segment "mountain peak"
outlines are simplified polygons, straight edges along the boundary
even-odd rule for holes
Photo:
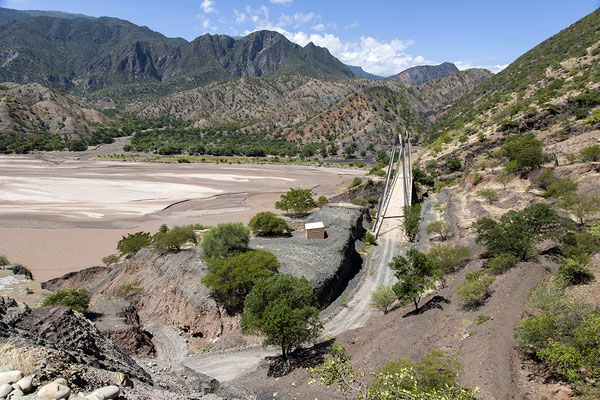
[[[454,63],[445,62],[438,65],[427,65],[411,67],[403,71],[396,75],[390,76],[388,79],[402,82],[409,85],[419,85],[427,82],[433,80],[456,74],[459,70]]]

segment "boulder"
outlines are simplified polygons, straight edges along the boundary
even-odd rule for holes
[[[71,389],[65,385],[55,382],[53,382],[48,384],[41,387],[37,394],[39,396],[46,399],[51,400],[64,399],[68,398],[71,392]]]
[[[0,373],[0,385],[17,383],[15,382],[19,381],[22,377],[23,379],[23,374],[21,371],[13,370],[12,371],[8,371],[6,372]]]
[[[25,393],[29,393],[30,392],[32,387],[33,375],[29,375],[20,379],[20,380],[16,382],[16,386],[17,384],[21,390]]]
[[[104,399],[116,399],[120,394],[120,389],[116,386],[107,386],[96,390],[91,394],[100,394],[102,395]]]
[[[12,386],[10,384],[6,383],[1,385],[0,386],[0,398],[4,398],[14,390]]]
[[[24,394],[22,390],[18,389],[14,389],[10,394],[9,399],[12,399],[16,397],[20,397],[24,396]]]

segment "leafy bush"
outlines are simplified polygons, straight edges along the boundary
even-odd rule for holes
[[[405,232],[411,241],[413,241],[418,233],[419,223],[421,219],[421,204],[414,204],[416,205],[408,206],[404,206],[404,226]]]
[[[0,266],[5,266],[10,264],[9,260],[4,256],[2,255],[0,255]]]
[[[426,231],[428,235],[436,234],[439,235],[440,239],[444,241],[447,240],[448,234],[450,230],[451,225],[447,223],[442,220],[437,220],[432,222],[427,225]]]
[[[517,265],[518,261],[517,257],[513,254],[504,252],[497,255],[490,259],[487,264],[487,270],[492,273],[497,275],[503,273]]]
[[[484,271],[480,271],[467,274],[466,279],[456,290],[456,295],[466,308],[475,308],[483,304],[485,300],[489,297],[491,293],[489,289],[494,280],[494,277],[485,275]]]
[[[474,324],[479,325],[484,323],[491,319],[491,317],[486,315],[479,315],[474,322]]]
[[[280,265],[275,255],[267,250],[253,250],[238,255],[226,258],[217,262],[211,268],[209,273],[202,278],[202,283],[212,289],[212,296],[221,304],[231,312],[238,312],[242,310],[245,297],[252,289],[256,281],[260,279],[270,277],[278,271]]]
[[[580,372],[583,362],[583,358],[577,349],[573,346],[561,342],[557,343],[550,343],[545,347],[540,349],[536,354],[541,360],[553,365],[557,374],[569,381],[574,381],[580,379]]]
[[[368,205],[369,204],[367,199],[363,198],[356,198],[352,200],[352,204],[364,207],[367,207]]]
[[[70,141],[67,145],[68,150],[76,152],[83,151],[87,150],[87,144],[82,140],[72,140],[74,141]]]
[[[205,259],[210,262],[217,260],[246,251],[248,247],[249,237],[249,230],[241,223],[223,223],[209,230],[205,235],[201,243],[202,253]]]
[[[557,231],[559,218],[557,214],[548,204],[538,203],[531,205],[520,211],[511,210],[502,215],[498,222],[490,218],[483,218],[475,222],[473,228],[478,234],[477,242],[487,248],[489,252],[495,255],[502,253],[511,253],[520,259],[525,259],[534,253],[534,243],[537,238]]]
[[[311,189],[296,189],[292,188],[285,194],[281,195],[281,200],[275,203],[275,207],[285,212],[291,211],[291,213],[297,216],[304,216],[312,209],[316,207],[317,205],[313,198],[314,194]]]
[[[154,237],[154,250],[159,251],[166,250],[179,251],[184,244],[189,243],[197,244],[197,238],[192,225],[188,225],[186,226],[176,226],[165,232],[158,232]]]
[[[368,231],[366,231],[363,236],[361,240],[362,240],[364,244],[369,246],[373,245],[377,245],[377,238],[372,232]]]
[[[269,236],[280,235],[285,232],[290,232],[293,230],[284,219],[271,212],[260,212],[251,219],[248,225],[253,232],[261,236]]]
[[[83,313],[88,309],[90,298],[89,293],[83,289],[76,290],[72,289],[62,289],[52,294],[43,301],[42,305],[45,306],[59,305],[66,306],[76,311]]]
[[[580,225],[583,225],[589,217],[600,211],[600,196],[596,195],[588,196],[583,196],[567,195],[562,197],[560,201],[557,204],[558,207],[575,215]]]
[[[382,311],[386,314],[389,310],[392,305],[397,299],[396,295],[390,286],[382,285],[376,288],[371,294],[371,306]]]
[[[325,196],[321,196],[317,199],[316,204],[316,206],[320,208],[324,207],[328,202],[327,198]]]
[[[498,200],[498,194],[495,190],[491,189],[482,189],[478,191],[477,190],[476,194],[481,197],[485,199],[490,205],[494,203],[494,202]]]
[[[586,120],[586,124],[588,125],[592,125],[592,126],[600,124],[600,109],[599,109],[595,111],[593,115]]]
[[[456,172],[462,170],[462,165],[459,159],[452,159],[448,161],[447,168],[450,173],[451,172]]]
[[[549,198],[560,198],[566,196],[574,195],[578,187],[578,183],[568,178],[564,179],[557,180],[550,184],[547,188],[546,192],[544,193],[544,197]]]
[[[535,185],[536,185],[542,189],[547,190],[550,185],[556,181],[556,179],[554,175],[554,170],[551,168],[545,168],[533,181]]]
[[[593,145],[583,148],[579,153],[580,157],[581,155],[582,160],[590,162],[595,162],[600,161],[600,145]],[[600,121],[600,116],[599,119]]]
[[[465,246],[459,245],[455,246],[448,244],[441,243],[432,247],[426,255],[445,273],[451,273],[459,269],[465,265],[471,255],[471,251]]]
[[[353,188],[360,185],[363,181],[361,178],[357,177],[355,177],[351,183],[348,186],[349,189]]]
[[[126,255],[134,254],[142,248],[151,245],[152,239],[149,232],[137,232],[123,237],[117,244],[117,248],[121,253],[121,255]]]
[[[526,135],[518,135],[507,138],[502,148],[503,153],[514,165],[512,166],[513,172],[519,172],[528,169],[536,169],[545,163],[549,160],[549,156],[543,152],[543,148],[541,142],[535,138],[534,134],[528,134]]]
[[[117,254],[112,254],[102,258],[102,262],[108,267],[113,264],[118,262],[120,260],[120,256]]]
[[[585,284],[588,283],[594,279],[594,276],[591,271],[590,268],[571,258],[566,258],[560,265],[557,272],[557,277],[568,286],[573,285]]]

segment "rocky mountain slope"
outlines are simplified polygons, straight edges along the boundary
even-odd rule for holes
[[[164,94],[180,89],[241,76],[261,76],[301,74],[326,79],[342,79],[354,77],[353,73],[327,50],[310,43],[303,47],[293,43],[277,32],[267,31],[254,32],[238,40],[228,36],[207,34],[188,42],[180,38],[168,38],[147,28],[114,18],[57,18],[42,16],[8,20],[0,25],[0,80],[21,83],[36,82],[62,90],[86,93],[104,89],[103,96],[134,97],[139,95]],[[11,10],[2,9],[0,13],[6,15]]]
[[[0,133],[4,133],[16,135],[21,134],[58,134],[62,138],[70,138],[87,137],[94,131],[98,125],[105,125],[110,123],[111,119],[104,114],[93,108],[85,105],[71,97],[37,83],[19,85],[7,82],[0,85]]]
[[[395,75],[389,77],[386,79],[402,82],[408,85],[419,85],[433,80],[438,79],[458,73],[459,69],[453,64],[448,62],[441,63],[443,64],[433,66],[429,65],[411,67]]]

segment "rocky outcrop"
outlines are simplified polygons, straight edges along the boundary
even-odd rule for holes
[[[95,327],[93,323],[80,314],[66,307],[58,306],[31,309],[25,305],[3,295],[0,299],[0,337],[9,338],[31,344],[61,351],[70,362],[76,364],[81,364],[111,371],[121,372],[130,377],[143,381],[150,381],[150,376],[132,359],[118,348]]]
[[[279,273],[287,273],[297,276],[304,276],[314,288],[321,306],[325,307],[335,300],[344,290],[349,282],[360,270],[362,266],[362,258],[356,250],[356,244],[362,237],[365,231],[363,224],[367,214],[365,209],[358,207],[352,207],[330,206],[312,213],[306,218],[300,222],[299,227],[303,227],[303,223],[318,222],[323,222],[326,229],[327,238],[323,240],[308,240],[303,230],[295,232],[291,237],[269,238],[253,238],[250,243],[251,248],[266,249],[276,254],[280,265]]]

